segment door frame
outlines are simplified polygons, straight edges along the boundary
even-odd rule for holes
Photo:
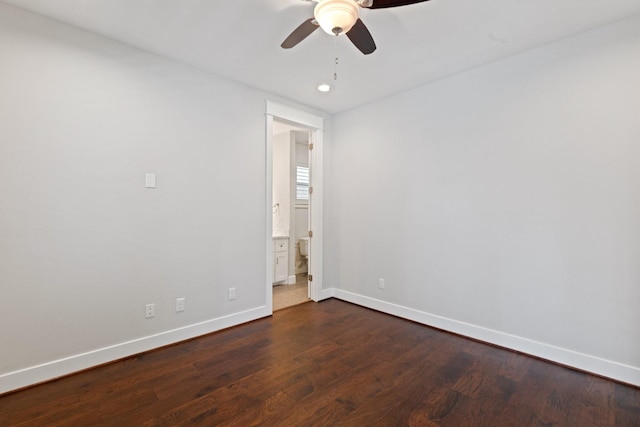
[[[308,272],[314,278],[309,284],[309,298],[316,302],[320,301],[323,279],[322,273],[323,235],[322,227],[323,223],[323,152],[324,118],[320,116],[267,100],[266,105],[265,147],[266,193],[265,201],[266,233],[266,304],[269,312],[273,313],[273,241],[272,237],[273,169],[273,123],[275,119],[308,129],[310,134],[309,142],[313,144],[309,159],[310,177],[310,184],[313,188],[309,202],[310,229],[313,230],[313,236],[310,240]]]

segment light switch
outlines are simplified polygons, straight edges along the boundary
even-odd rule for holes
[[[148,188],[156,188],[156,175],[154,174],[148,173],[146,174],[145,175],[145,187]]]

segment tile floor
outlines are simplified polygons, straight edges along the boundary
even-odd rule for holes
[[[298,274],[296,277],[296,284],[292,285],[283,284],[274,286],[273,289],[273,310],[274,312],[281,309],[292,306],[311,301],[308,297],[308,281],[307,274]]]

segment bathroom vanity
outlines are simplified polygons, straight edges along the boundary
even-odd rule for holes
[[[287,280],[288,276],[288,237],[282,236],[284,237],[273,237],[273,283],[279,283]]]

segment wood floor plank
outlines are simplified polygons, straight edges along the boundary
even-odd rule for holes
[[[34,387],[0,396],[0,426],[187,426],[200,425],[233,426],[273,425],[284,426],[424,426],[428,427],[501,426],[628,426],[640,427],[640,389],[583,373],[336,300],[329,300],[318,304],[308,303],[278,311],[271,317],[142,354]]]

